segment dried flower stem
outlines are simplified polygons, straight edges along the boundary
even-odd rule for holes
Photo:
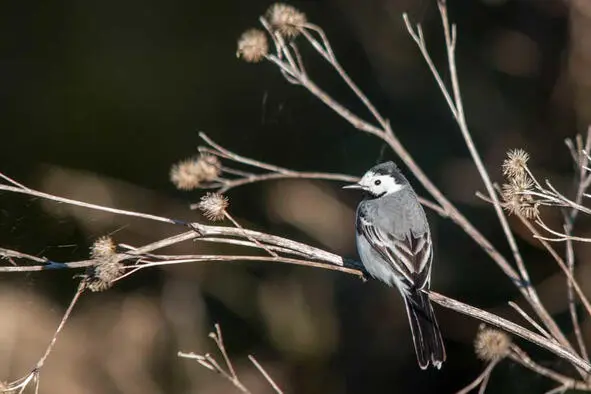
[[[562,385],[550,390],[543,394],[564,394],[570,387],[567,385]]]
[[[476,388],[480,386],[486,387],[486,382],[488,382],[490,376],[493,370],[500,360],[495,360],[488,363],[486,367],[481,374],[468,385],[462,389],[456,392],[456,394],[467,394]]]
[[[152,267],[181,264],[203,262],[232,262],[247,261],[270,262],[289,264],[336,271],[357,276],[362,279],[364,278],[363,272],[353,268],[341,267],[333,264],[314,261],[281,257],[252,256],[246,255],[176,255],[172,256],[157,255],[153,256],[160,261],[154,261],[147,259],[140,259],[137,264],[126,267],[130,271],[120,276],[117,280],[121,280],[133,274],[142,269]]]
[[[553,339],[551,335],[544,329],[530,316],[520,307],[514,302],[510,301],[507,304],[515,310],[527,321],[540,333],[544,336],[549,339]]]
[[[491,374],[485,375],[479,389],[478,394],[484,394],[488,385],[488,383],[490,380]]]
[[[275,391],[278,394],[283,394],[283,392],[266,371],[255,358],[254,356],[250,355],[248,357],[249,359],[253,364],[265,378],[267,381]]]
[[[508,277],[515,283],[531,283],[528,272],[524,264],[514,236],[511,230],[494,187],[471,136],[464,113],[455,58],[455,52],[457,36],[455,24],[451,24],[448,17],[446,4],[445,0],[438,0],[438,7],[442,23],[446,46],[449,72],[452,86],[453,98],[443,81],[429,54],[420,24],[413,28],[406,14],[403,16],[408,32],[416,43],[439,87],[457,123],[490,198],[508,242],[521,277],[511,268],[506,260],[493,248],[489,253]],[[559,341],[567,346],[571,346],[567,339],[545,308],[533,286],[518,286],[519,290],[534,309],[546,326]],[[468,234],[473,235],[467,230],[472,226],[458,213],[459,217],[470,226],[462,226]],[[434,196],[443,207],[447,208],[440,199]],[[483,249],[487,251],[486,245],[481,243]],[[449,216],[453,219],[455,212]],[[480,242],[485,238],[480,236]]]
[[[179,357],[184,358],[193,359],[206,368],[218,373],[227,380],[233,385],[241,392],[245,394],[251,394],[251,391],[246,388],[238,378],[235,378],[222,368],[216,360],[209,354],[201,355],[193,353],[187,353],[179,351],[177,354]]]
[[[527,227],[530,232],[539,239],[540,243],[542,244],[555,260],[563,271],[567,277],[568,281],[570,282],[578,296],[581,300],[588,314],[591,316],[591,304],[586,296],[583,292],[573,275],[573,274],[566,265],[564,261],[560,256],[549,243],[545,240],[540,238],[538,230],[531,224],[532,223],[520,215],[517,215],[522,223]]]
[[[278,257],[277,253],[276,253],[271,249],[261,243],[256,239],[255,238],[251,238],[245,233],[244,233],[247,238],[252,241],[259,247],[264,250],[273,257]],[[240,229],[244,232],[245,229],[225,210],[224,213],[225,217],[233,223],[235,227]]]
[[[230,373],[234,379],[238,380],[236,373],[230,360],[228,356],[225,348],[221,331],[219,324],[215,323],[215,328],[216,332],[214,334],[213,332],[208,335],[214,340],[224,359],[227,367]]]
[[[586,152],[591,152],[591,127],[589,127],[587,133],[584,146],[580,135],[577,136],[575,145],[568,139],[565,141],[570,151],[572,157],[575,164],[575,168],[578,173],[577,190],[575,200],[576,204],[581,204],[584,196],[585,192],[591,183],[591,177],[585,169],[589,166],[589,157]],[[571,282],[567,279],[567,293],[569,305],[569,311],[575,334],[581,355],[584,359],[589,359],[587,348],[581,332],[580,323],[577,314],[573,286]],[[568,213],[564,212],[564,231],[566,235],[571,236],[579,210],[572,208]],[[566,239],[566,260],[569,271],[574,277],[575,259],[573,243],[572,239]]]
[[[251,392],[241,381],[237,374],[229,356],[227,353],[219,324],[215,324],[215,332],[210,332],[209,337],[213,339],[224,360],[227,370],[221,367],[214,357],[209,354],[199,355],[201,354],[192,353],[178,352],[178,356],[183,358],[194,359],[201,365],[206,368],[218,373],[233,384],[239,391],[246,394],[250,394]],[[249,359],[254,365],[265,379],[277,393],[282,394],[282,392],[270,376],[256,360],[254,357],[249,355]]]
[[[253,242],[242,240],[223,238],[212,237],[208,238],[198,238],[193,241],[217,243],[223,243],[243,246],[250,247],[255,247],[260,246]],[[269,245],[265,245],[265,248],[269,249],[276,252],[289,255],[301,257],[306,257],[306,255],[295,250]]]
[[[342,67],[333,52],[329,41],[321,28],[312,24],[306,24],[306,29],[301,29],[303,35],[308,41],[329,63],[353,92],[360,100],[378,122],[383,130],[391,132],[389,121],[382,116],[367,97],[353,81]],[[319,35],[322,43],[315,39],[308,30],[311,30]]]
[[[529,355],[517,346],[518,345],[511,345],[511,350],[508,357],[519,364],[531,370],[537,374],[548,378],[560,383],[564,386],[572,389],[588,391],[591,390],[590,384],[586,382],[577,380],[564,375],[542,366],[530,358]]]
[[[79,285],[77,290],[72,299],[52,337],[42,357],[37,362],[32,371],[25,377],[8,384],[6,390],[0,389],[0,392],[13,392],[18,389],[20,389],[19,393],[24,391],[24,390],[32,380],[35,381],[36,387],[35,391],[37,392],[39,385],[39,376],[46,360],[54,348],[58,336],[64,327],[81,295],[82,295],[85,289],[85,282],[83,279]]]
[[[591,364],[577,355],[569,348],[556,341],[550,341],[545,337],[529,330],[517,324],[495,315],[491,313],[460,302],[431,291],[428,295],[432,301],[440,305],[468,315],[495,326],[529,341],[567,360],[572,364],[586,372],[591,372]]]
[[[208,136],[204,133],[200,131],[199,136],[213,149],[201,146],[198,150],[211,154],[242,164],[269,171],[269,173],[261,174],[243,174],[242,178],[234,179],[219,179],[217,183],[201,188],[208,189],[216,189],[220,193],[224,193],[236,187],[258,182],[271,180],[286,179],[324,180],[335,181],[340,181],[348,183],[358,182],[359,177],[344,174],[313,172],[306,172],[296,171],[264,162],[251,159],[240,155],[227,149],[216,143]],[[437,213],[443,217],[448,217],[448,213],[438,205],[424,198],[419,197],[421,204]],[[228,170],[236,172],[233,168]]]
[[[47,358],[52,351],[57,339],[57,337],[65,325],[66,322],[69,318],[74,307],[78,301],[85,289],[85,282],[81,281],[76,292],[73,297],[58,326],[44,354],[37,363],[35,369],[40,370],[43,366]]]
[[[172,224],[180,224],[185,222],[177,221],[159,216],[113,208],[103,206],[57,196],[27,188],[22,185],[18,187],[0,184],[0,190],[33,196],[49,200],[92,209],[97,209],[103,211],[122,215],[138,217]],[[1,177],[10,179],[5,174],[0,173]]]

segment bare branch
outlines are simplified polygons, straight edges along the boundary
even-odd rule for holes
[[[248,357],[249,359],[255,366],[275,391],[275,392],[279,394],[283,394],[283,392],[270,376],[267,372],[258,362],[255,358],[254,356],[250,355]]]
[[[39,382],[39,375],[47,359],[54,347],[58,336],[61,332],[69,318],[76,304],[86,288],[86,284],[84,280],[82,280],[79,285],[77,291],[74,295],[51,339],[44,353],[37,362],[35,366],[30,373],[26,376],[8,384],[6,390],[0,389],[0,392],[13,392],[18,389],[21,394],[32,380],[35,382],[35,392],[38,392]]]
[[[203,147],[199,147],[200,151],[215,155],[239,163],[270,171],[269,173],[259,174],[242,173],[242,177],[235,179],[220,179],[214,184],[201,186],[205,189],[218,189],[218,192],[224,193],[234,188],[253,183],[281,179],[296,179],[319,180],[340,181],[350,183],[357,182],[359,177],[345,174],[295,171],[264,162],[250,159],[229,150],[216,143],[209,137],[205,133],[201,132],[200,137],[214,149]],[[421,204],[437,213],[443,217],[448,217],[448,212],[435,203],[419,196]],[[223,167],[225,172],[239,172],[235,170]]]
[[[557,382],[567,387],[578,390],[590,390],[591,388],[587,382],[579,381],[566,376],[538,364],[534,361],[521,349],[512,343],[508,357],[539,375],[544,376]]]
[[[543,336],[532,332],[512,322],[488,312],[479,309],[461,302],[431,291],[429,294],[430,299],[440,305],[470,316],[523,338],[537,345],[550,351],[560,357],[568,361],[577,367],[588,373],[591,372],[591,364],[577,355],[573,353],[571,349],[553,340],[549,340]]]
[[[495,360],[490,362],[479,376],[473,381],[468,385],[462,389],[456,392],[456,394],[467,394],[481,385],[485,386],[484,383],[490,376],[495,366],[498,364],[499,360]]]
[[[519,215],[518,216],[520,220],[539,240],[542,244],[555,260],[563,271],[572,285],[575,291],[581,300],[589,315],[591,316],[591,305],[588,299],[582,290],[574,277],[572,272],[568,268],[565,264],[563,260],[555,250],[551,247],[549,243],[539,237],[539,233],[535,227],[526,219]]]
[[[545,330],[530,316],[520,307],[515,303],[509,300],[508,304],[530,323],[536,330],[549,339],[553,339],[551,335]]]

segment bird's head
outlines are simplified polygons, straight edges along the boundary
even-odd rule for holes
[[[380,197],[397,192],[408,186],[408,182],[397,167],[392,160],[375,166],[366,172],[359,181],[360,182],[350,185],[344,186],[344,188],[353,189],[360,189],[365,191],[375,198]]]

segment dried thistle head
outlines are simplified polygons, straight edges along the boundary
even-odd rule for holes
[[[285,37],[290,38],[297,36],[300,32],[300,28],[304,26],[307,22],[306,15],[292,6],[282,3],[274,3],[267,11],[266,16],[273,28]]]
[[[228,198],[218,193],[209,192],[201,198],[201,200],[197,206],[202,212],[209,220],[214,221],[223,220],[225,216],[225,212],[229,204]]]
[[[508,354],[511,343],[511,338],[505,332],[495,329],[482,327],[477,334],[474,344],[476,356],[484,361],[494,361],[503,358]]]
[[[247,62],[252,63],[261,62],[268,53],[269,48],[267,36],[262,30],[256,29],[249,29],[242,34],[238,41],[238,46],[236,56],[241,58]]]
[[[91,248],[91,256],[95,261],[95,265],[89,268],[86,278],[86,287],[92,291],[102,291],[111,287],[113,283],[124,271],[124,266],[117,256],[115,242],[109,237],[101,237],[95,241]]]
[[[170,172],[170,180],[179,190],[191,190],[197,188],[201,180],[201,170],[197,159],[191,158],[193,159],[187,159],[173,165]]]
[[[539,204],[531,194],[527,194],[534,188],[534,183],[527,174],[524,173],[519,176],[510,177],[507,184],[502,185],[502,197],[504,201],[501,206],[513,214],[520,214],[526,218],[533,219],[539,215]]]
[[[114,242],[110,236],[104,236],[99,238],[95,241],[91,247],[90,256],[94,259],[106,259],[111,258],[115,254],[116,250],[116,246]]]
[[[217,179],[221,173],[221,163],[217,156],[212,155],[208,154],[201,154],[198,159],[197,164],[201,167],[202,175],[202,180],[206,182],[210,182]]]
[[[210,182],[218,178],[221,172],[221,164],[216,156],[203,154],[196,158],[192,158],[184,160],[172,166],[170,173],[170,180],[179,190],[192,190],[197,188],[204,182]]]
[[[511,178],[523,176],[526,172],[527,163],[529,159],[529,154],[525,151],[521,149],[515,149],[507,152],[507,157],[504,161],[502,165],[502,169],[503,173],[507,178]]]

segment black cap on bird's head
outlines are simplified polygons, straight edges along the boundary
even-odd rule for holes
[[[399,169],[393,161],[388,161],[377,165],[373,167],[369,170],[375,174],[384,175],[392,175],[400,171]]]
[[[402,173],[397,165],[392,161],[388,161],[377,165],[371,168],[367,173],[372,173],[376,175],[389,175],[393,177],[398,184],[404,185],[408,184],[408,180],[406,178]]]

